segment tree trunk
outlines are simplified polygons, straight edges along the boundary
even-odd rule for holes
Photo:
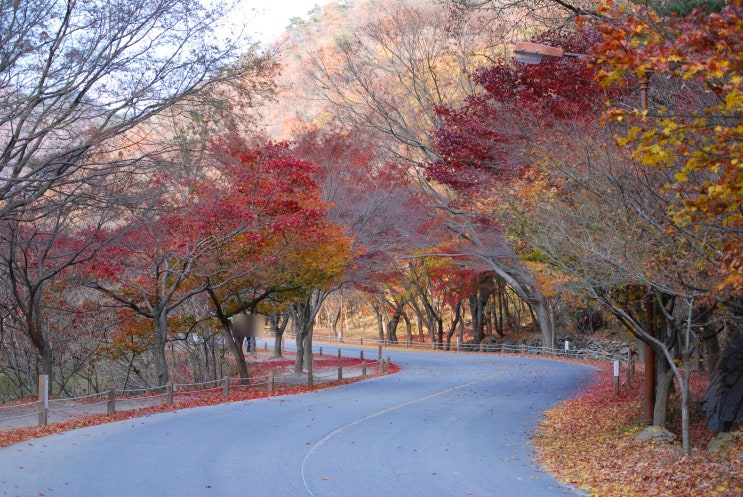
[[[296,303],[292,306],[291,311],[294,322],[297,329],[296,342],[297,352],[295,362],[295,373],[301,373],[308,367],[312,367],[308,364],[312,359],[312,338],[314,326],[314,319],[325,296],[325,294],[318,292],[314,292],[311,296],[304,300]]]
[[[494,296],[496,303],[496,310],[494,322],[496,332],[501,339],[504,338],[503,321],[504,323],[504,295],[505,289],[501,279],[498,277],[496,284],[496,290]]]
[[[665,428],[667,416],[668,402],[671,387],[673,380],[673,373],[669,367],[664,355],[655,353],[656,360],[655,364],[656,376],[656,382],[655,399],[653,415],[653,426]]]
[[[295,366],[295,373],[301,373],[304,371],[305,359],[305,353],[304,349],[305,345],[305,341],[304,339],[305,333],[298,329],[295,338],[296,347]]]
[[[229,321],[222,323],[224,340],[236,364],[241,380],[245,380],[249,377],[247,365],[242,349],[242,339],[235,339],[230,326]]]
[[[388,343],[397,344],[396,330],[399,323],[401,316],[398,314],[396,312],[388,322],[387,327],[387,339]]]
[[[541,331],[543,348],[554,348],[554,326],[552,317],[546,297],[539,292],[532,301],[527,301],[536,315],[539,326]]]
[[[52,384],[53,370],[53,350],[47,334],[41,324],[36,321],[28,323],[29,330],[31,330],[30,335],[39,355],[42,374],[48,375],[50,385]]]
[[[153,329],[155,341],[152,353],[155,366],[156,378],[158,386],[163,386],[167,385],[170,379],[169,372],[165,350],[167,342],[168,329],[167,326],[167,315],[163,310],[155,313],[153,320]]]
[[[482,320],[482,310],[479,305],[479,291],[478,294],[472,295],[469,298],[472,320],[473,340],[475,344],[479,344],[482,340],[484,338]]]
[[[304,358],[303,362],[307,371],[311,371],[313,364],[312,341],[314,326],[310,326],[310,328],[304,333],[303,338],[303,352]]]
[[[707,427],[714,431],[728,431],[735,428],[743,423],[743,330],[732,330],[729,334],[729,342],[725,349],[719,364],[715,366],[718,370],[711,378],[710,384],[704,398],[703,406],[707,419]]]
[[[406,328],[407,342],[408,345],[412,343],[412,325],[409,317],[407,314],[403,314],[402,316],[405,323]]]
[[[331,321],[331,337],[338,337],[338,324],[339,324],[342,313],[342,306],[339,306],[338,310],[332,318]]]
[[[451,339],[458,326],[461,320],[461,307],[462,303],[460,299],[455,307],[454,311],[455,315],[449,330],[446,335],[447,339],[446,344],[445,350],[451,350]]]
[[[380,343],[384,342],[385,337],[384,334],[383,311],[381,304],[376,304],[378,305],[374,305],[374,308],[377,320],[378,334],[378,339]]]
[[[288,314],[275,313],[270,316],[270,325],[271,329],[274,334],[274,353],[273,357],[283,357],[283,335],[288,324],[289,320]]]
[[[207,292],[212,302],[216,316],[222,327],[222,334],[226,345],[236,364],[240,378],[244,380],[249,377],[247,365],[242,349],[242,339],[236,339],[232,332],[230,320],[223,310],[220,304],[220,300],[215,292],[212,288],[208,288]]]
[[[48,379],[49,385],[52,385],[53,371],[53,349],[46,329],[43,325],[43,318],[41,310],[41,292],[39,288],[38,292],[32,293],[28,301],[29,307],[22,309],[24,320],[25,318],[26,331],[38,353],[41,367],[41,374],[48,375]]]
[[[412,307],[416,316],[416,322],[419,339],[420,343],[425,343],[425,337],[423,329],[424,325],[424,319],[423,314],[419,307],[414,301],[410,301],[413,303]]]

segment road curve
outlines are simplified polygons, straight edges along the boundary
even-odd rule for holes
[[[289,497],[440,496],[539,497],[581,495],[534,467],[529,435],[545,409],[575,393],[593,375],[593,368],[572,363],[510,356],[390,351],[391,359],[405,369],[397,374],[310,393],[189,409],[71,431],[0,449],[0,496],[211,497]]]

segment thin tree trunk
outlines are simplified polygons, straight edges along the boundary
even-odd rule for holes
[[[153,321],[154,335],[155,341],[152,353],[155,366],[156,378],[158,386],[164,386],[168,384],[169,380],[169,372],[165,350],[167,342],[167,336],[168,332],[167,323],[167,317],[164,311],[160,311],[155,314]]]
[[[452,322],[449,330],[446,335],[447,338],[445,350],[451,350],[451,339],[459,324],[461,320],[461,309],[462,303],[460,299],[455,307],[454,312],[454,318]]]
[[[242,339],[237,340],[235,339],[230,327],[229,322],[223,324],[223,336],[233,358],[237,366],[241,380],[245,380],[249,377],[246,360],[242,350]]]
[[[403,314],[403,318],[405,323],[406,328],[407,340],[407,344],[411,344],[412,342],[412,325],[409,317],[407,314]]]
[[[283,357],[283,335],[290,320],[288,314],[275,313],[271,317],[270,325],[274,335],[274,357]]]
[[[385,337],[384,334],[383,311],[381,304],[376,304],[374,307],[375,312],[377,321],[378,335],[378,339],[380,343],[384,342]]]
[[[666,423],[666,415],[671,386],[673,379],[673,373],[667,366],[664,356],[656,353],[656,358],[663,359],[656,362],[656,385],[655,400],[653,414],[653,426],[660,427],[665,427]]]
[[[498,278],[497,283],[496,290],[494,294],[494,298],[496,303],[495,328],[496,332],[501,339],[504,338],[503,322],[504,322],[504,294],[505,289],[500,278]]]
[[[335,314],[331,319],[331,336],[336,338],[339,336],[338,333],[338,324],[339,324],[342,312],[342,306],[339,306],[338,310]]]
[[[249,376],[247,366],[244,355],[242,351],[242,339],[236,340],[232,332],[229,319],[222,309],[219,299],[213,289],[209,288],[207,291],[213,304],[216,315],[222,327],[222,332],[227,348],[230,352],[237,366],[240,378],[245,381]]]

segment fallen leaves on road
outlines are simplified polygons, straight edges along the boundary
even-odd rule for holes
[[[730,450],[709,454],[705,446],[714,434],[705,429],[703,420],[696,420],[691,428],[692,455],[684,455],[679,442],[672,444],[636,441],[635,437],[644,427],[642,402],[644,379],[640,373],[628,388],[622,388],[618,396],[614,394],[612,365],[600,365],[601,371],[596,380],[582,396],[564,402],[546,413],[546,418],[540,425],[534,440],[541,464],[561,481],[591,492],[591,496],[610,497],[635,497],[658,496],[689,497],[738,497],[743,495],[743,440],[739,440]],[[692,387],[698,397],[704,388],[705,378],[697,374],[692,380]],[[673,431],[680,435],[680,429],[674,427]]]

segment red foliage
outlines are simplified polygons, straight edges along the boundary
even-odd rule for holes
[[[536,65],[516,64],[500,59],[491,66],[479,68],[473,75],[474,82],[485,91],[468,99],[463,108],[437,108],[444,124],[437,131],[435,148],[443,158],[427,166],[427,173],[429,178],[448,185],[460,191],[472,191],[483,185],[491,185],[493,181],[508,182],[519,176],[524,166],[519,156],[519,149],[528,148],[529,143],[562,122],[577,124],[598,118],[608,93],[614,90],[601,87],[595,77],[595,69],[581,60],[573,58],[547,59]],[[585,54],[598,38],[598,33],[587,29],[579,34],[564,35],[549,33],[536,37],[533,41],[563,48],[566,52]]]

